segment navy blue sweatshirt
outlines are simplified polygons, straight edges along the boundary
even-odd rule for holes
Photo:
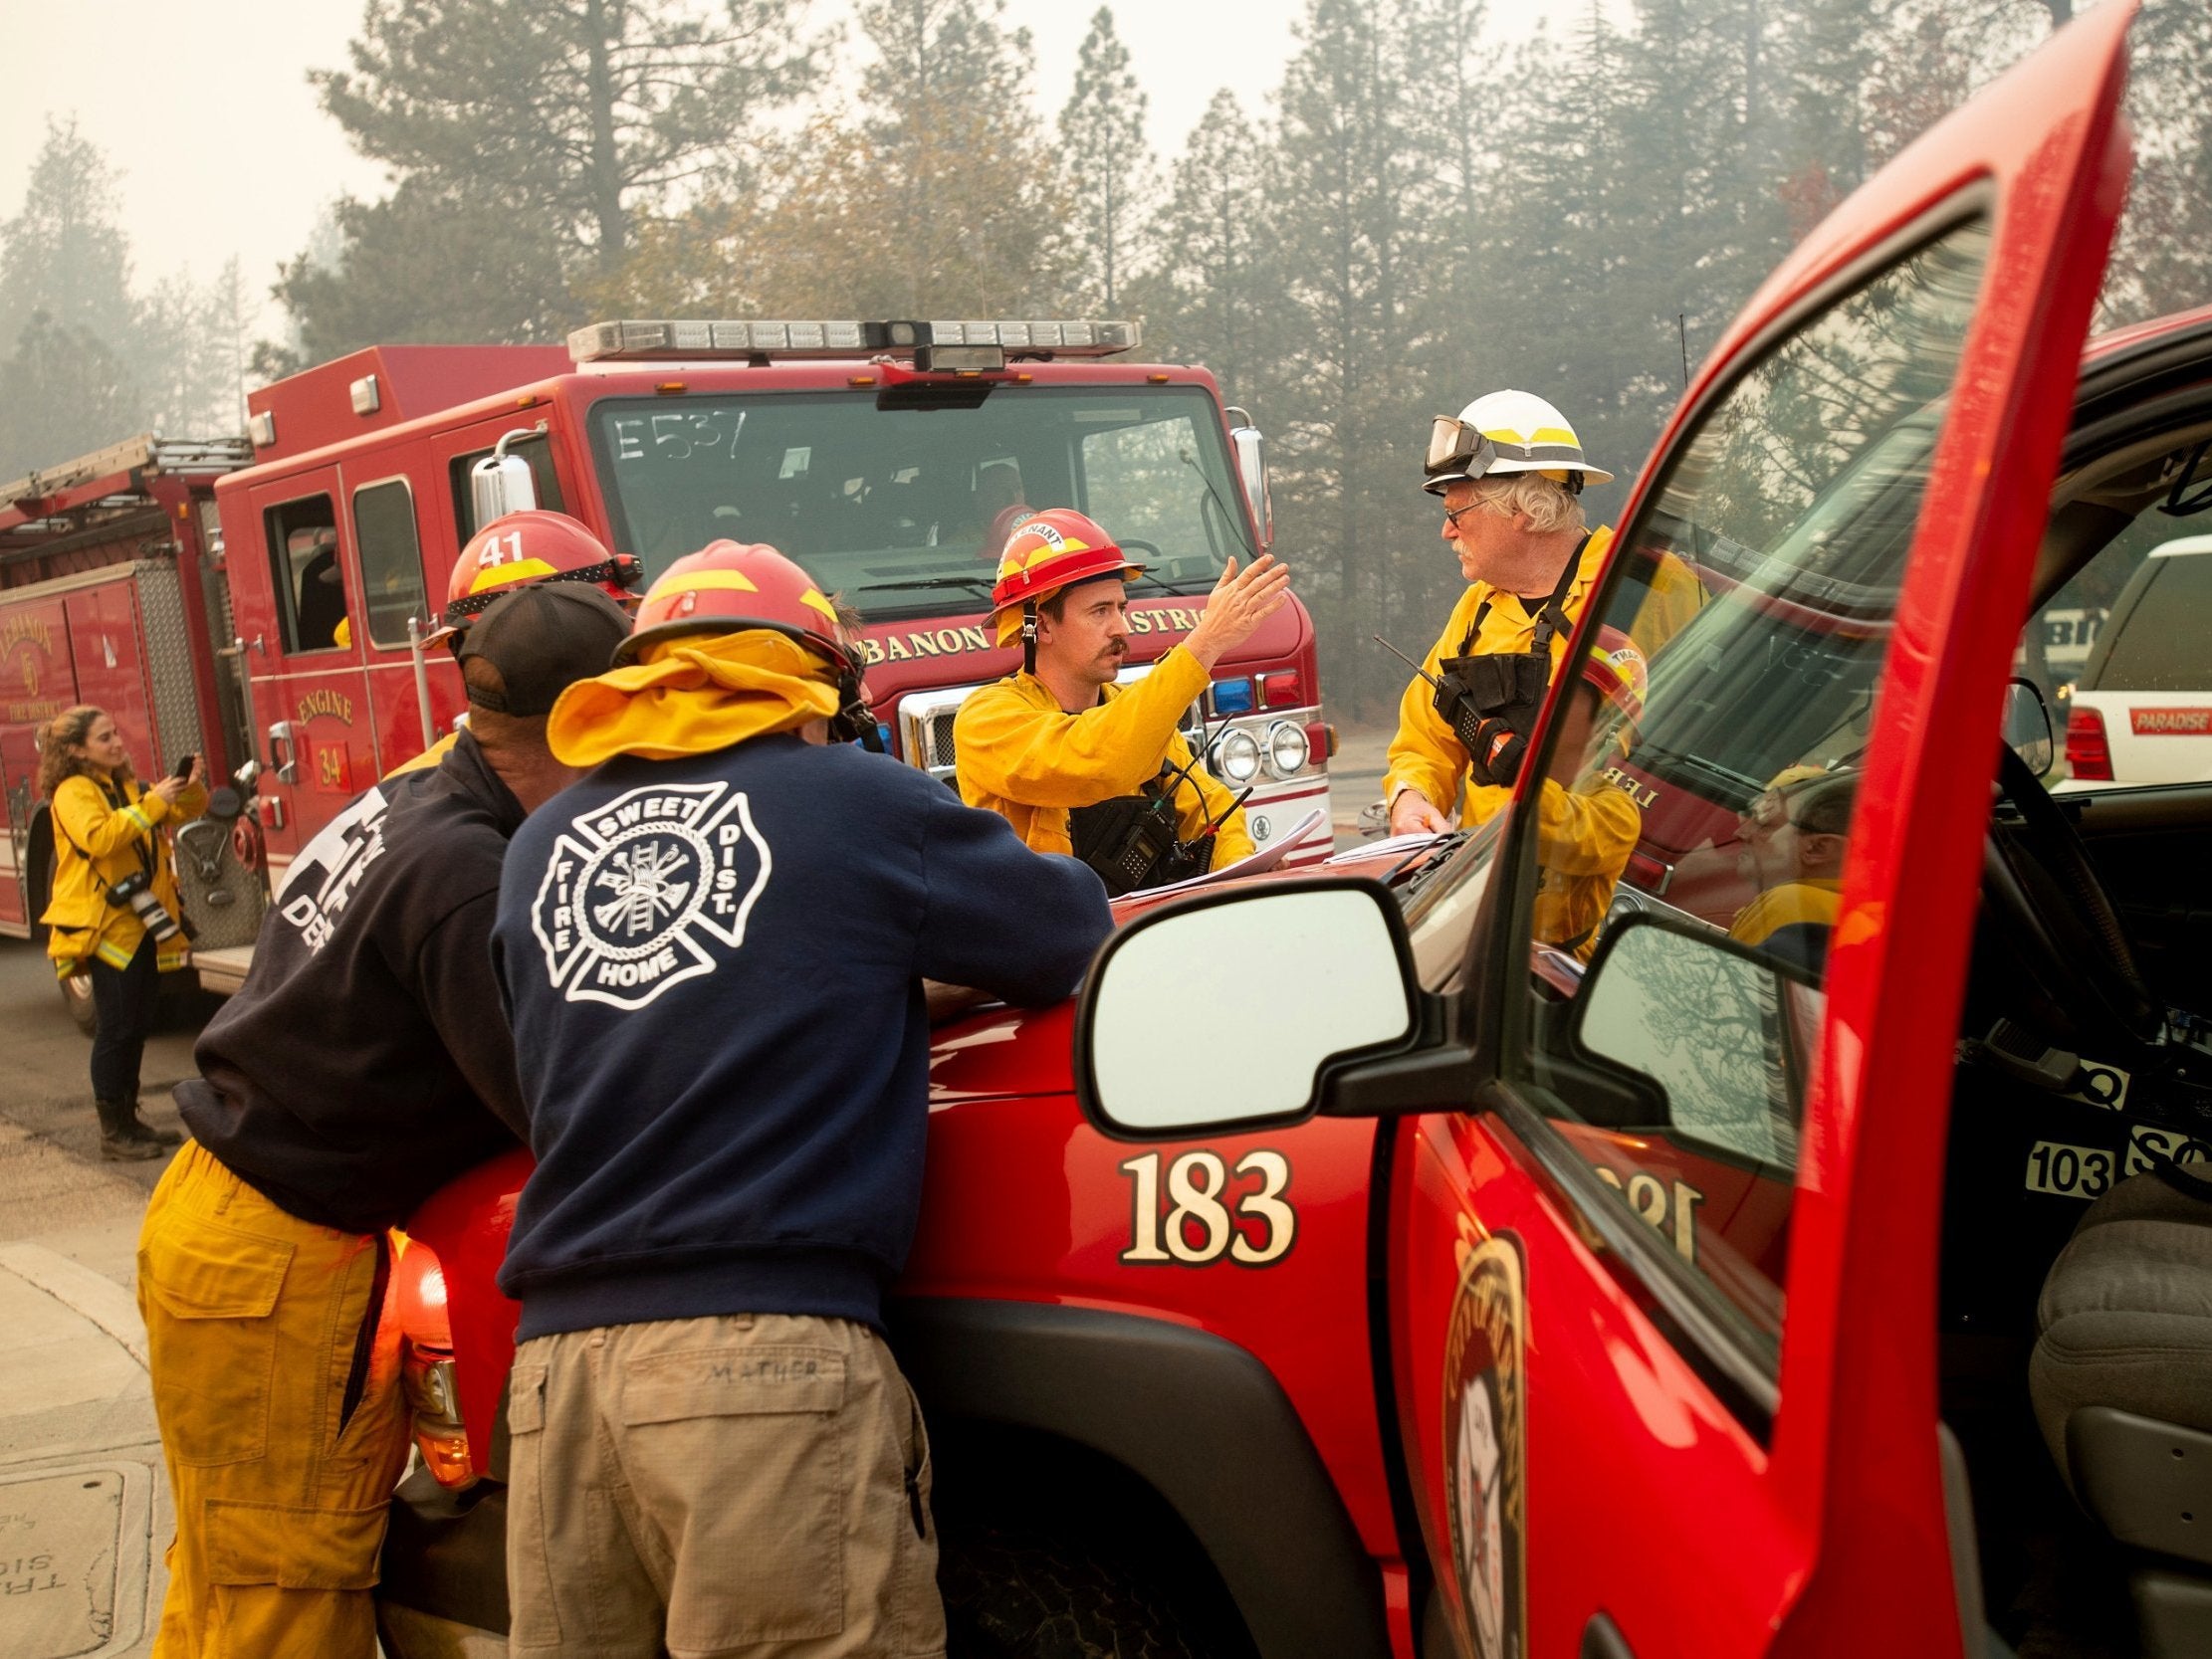
[[[500,1285],[524,1304],[520,1335],[738,1313],[808,1313],[879,1325],[882,1285],[902,1267],[916,1226],[926,1129],[929,1034],[921,978],[979,987],[1018,1004],[1045,1005],[1069,995],[1111,925],[1101,881],[1078,861],[1029,852],[1000,816],[969,808],[925,772],[855,749],[774,734],[680,761],[612,760],[533,814],[515,838],[504,871],[493,950],[511,1013],[537,1167],[521,1196]]]

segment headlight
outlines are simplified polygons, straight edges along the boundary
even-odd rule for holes
[[[1310,755],[1310,745],[1304,729],[1294,722],[1276,722],[1268,730],[1266,741],[1266,761],[1269,769],[1277,778],[1289,778],[1304,768]]]
[[[1232,728],[1217,740],[1213,750],[1213,765],[1216,772],[1223,781],[1233,786],[1241,786],[1252,781],[1261,767],[1261,750],[1258,742],[1249,731],[1241,728]]]

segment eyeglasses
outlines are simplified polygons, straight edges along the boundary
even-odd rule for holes
[[[1458,521],[1462,517],[1479,509],[1489,508],[1491,504],[1487,498],[1477,496],[1475,500],[1457,509],[1448,509],[1443,512],[1443,518],[1446,523],[1455,533],[1458,529]]]

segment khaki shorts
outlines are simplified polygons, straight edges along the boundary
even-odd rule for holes
[[[727,1653],[794,1659],[925,1659],[945,1651],[928,1448],[918,1405],[884,1343],[870,1330],[847,1321],[795,1316],[737,1316],[633,1325],[536,1338],[519,1348],[510,1382],[511,1487],[507,1530],[512,1652],[595,1659],[698,1659]]]

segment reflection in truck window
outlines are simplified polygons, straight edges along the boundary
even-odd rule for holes
[[[458,557],[460,549],[477,530],[469,473],[476,462],[494,453],[492,445],[454,458],[448,467],[458,538],[454,545],[443,549],[432,562],[442,581]],[[525,459],[531,467],[539,509],[562,513],[566,510],[548,436],[540,434],[510,444],[509,453]]]
[[[822,586],[849,595],[871,620],[985,606],[999,549],[994,528],[1010,507],[1076,506],[1097,518],[1177,591],[1205,592],[1231,554],[1248,557],[1248,532],[1217,406],[1201,387],[1059,388],[986,385],[926,398],[885,392],[709,394],[603,401],[591,413],[591,433],[615,549],[639,556],[650,576],[717,537],[771,544],[801,562]]]
[[[264,517],[284,644],[288,654],[337,649],[337,630],[346,617],[342,570],[337,554],[335,511],[331,496],[320,494],[268,509]]]
[[[1841,298],[1750,366],[1704,411],[1627,535],[1597,634],[1613,673],[1558,716],[1560,736],[1534,795],[1540,818],[1520,880],[1533,946],[1526,1048],[1512,1060],[1542,1112],[1614,1195],[1672,1244],[1684,1282],[1763,1370],[1779,1365],[1797,1139],[1830,937],[1842,922],[1842,874],[1859,802],[1862,756],[1912,544],[1927,499],[1934,455],[1990,250],[1989,224],[1981,219],[1955,227]],[[1690,566],[1711,596],[1678,627],[1653,628],[1666,560]],[[1561,1004],[1578,994],[1611,1008],[1602,1051],[1584,1048]],[[1639,930],[1609,920],[1625,909],[1662,924]]]
[[[404,648],[408,644],[407,625],[410,617],[420,619],[426,633],[434,620],[427,614],[411,489],[401,478],[362,487],[353,493],[353,511],[370,642],[381,649]]]
[[[1239,533],[1221,522],[1219,506],[1207,493],[1187,488],[1199,445],[1192,411],[1161,420],[1158,411],[1135,407],[1099,412],[1114,423],[1083,436],[1082,455],[1087,488],[1084,509],[1125,542],[1135,540],[1160,550],[1156,555],[1141,547],[1135,552],[1165,578],[1199,577],[1211,582],[1220,567],[1225,533]]]

